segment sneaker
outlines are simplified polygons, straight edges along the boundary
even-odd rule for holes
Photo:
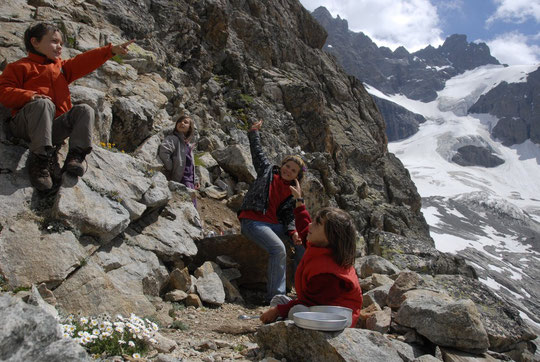
[[[71,175],[80,177],[84,175],[88,167],[87,163],[85,159],[86,155],[91,152],[91,148],[82,151],[78,150],[70,150],[67,155],[65,160],[63,169]],[[86,162],[86,166],[82,164]]]
[[[28,163],[28,169],[30,181],[33,187],[34,187],[39,191],[46,191],[51,190],[53,186],[53,182],[50,174],[49,167],[50,157],[46,155],[42,155],[31,152],[29,156]]]

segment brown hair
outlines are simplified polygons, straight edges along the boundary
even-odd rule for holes
[[[186,140],[190,140],[193,135],[194,131],[194,123],[193,118],[187,115],[183,115],[176,121],[175,126],[175,131],[178,124],[179,123],[186,119],[189,119],[190,121],[190,125],[188,130],[185,135],[184,134]]]
[[[300,183],[304,175],[304,172],[308,170],[307,169],[305,163],[299,156],[294,155],[291,155],[287,156],[282,160],[281,165],[282,166],[288,162],[291,161],[295,162],[300,168],[297,178],[297,179]]]
[[[328,247],[332,250],[333,257],[337,264],[343,267],[349,267],[354,265],[356,250],[356,230],[352,217],[346,212],[340,209],[331,207],[320,209],[316,214],[314,220],[320,224],[324,224],[324,232],[329,243]]]
[[[59,28],[55,25],[51,23],[43,22],[36,24],[27,28],[24,34],[24,42],[26,50],[31,53],[40,54],[34,47],[31,42],[31,38],[36,38],[38,42],[47,34],[50,32],[59,32],[61,35],[62,33]]]

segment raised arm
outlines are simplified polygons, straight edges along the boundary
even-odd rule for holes
[[[262,125],[262,120],[253,124],[248,133],[248,138],[250,142],[250,148],[252,160],[253,165],[257,173],[257,176],[261,176],[267,168],[271,166],[271,164],[267,158],[263,150],[260,142],[260,138],[259,131]]]

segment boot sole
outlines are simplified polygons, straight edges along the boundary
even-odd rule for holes
[[[84,174],[84,170],[80,168],[76,167],[70,168],[71,167],[66,167],[65,171],[69,174],[73,176],[82,177]]]

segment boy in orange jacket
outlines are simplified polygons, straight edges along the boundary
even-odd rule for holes
[[[72,106],[68,84],[98,68],[114,55],[127,54],[129,46],[134,40],[115,46],[109,45],[88,51],[68,60],[62,60],[61,55],[63,44],[63,37],[58,27],[49,23],[39,23],[28,28],[24,35],[24,41],[28,56],[7,65],[0,77],[0,103],[12,110],[12,118],[7,126],[15,137],[23,139],[29,142],[30,153],[28,163],[28,168],[31,184],[39,191],[51,190],[60,177],[60,170],[56,160],[58,147],[69,137],[69,150],[62,170],[76,176],[82,176],[85,171],[83,164],[86,155],[92,151],[91,141],[94,119],[94,110],[89,106],[84,104]]]

